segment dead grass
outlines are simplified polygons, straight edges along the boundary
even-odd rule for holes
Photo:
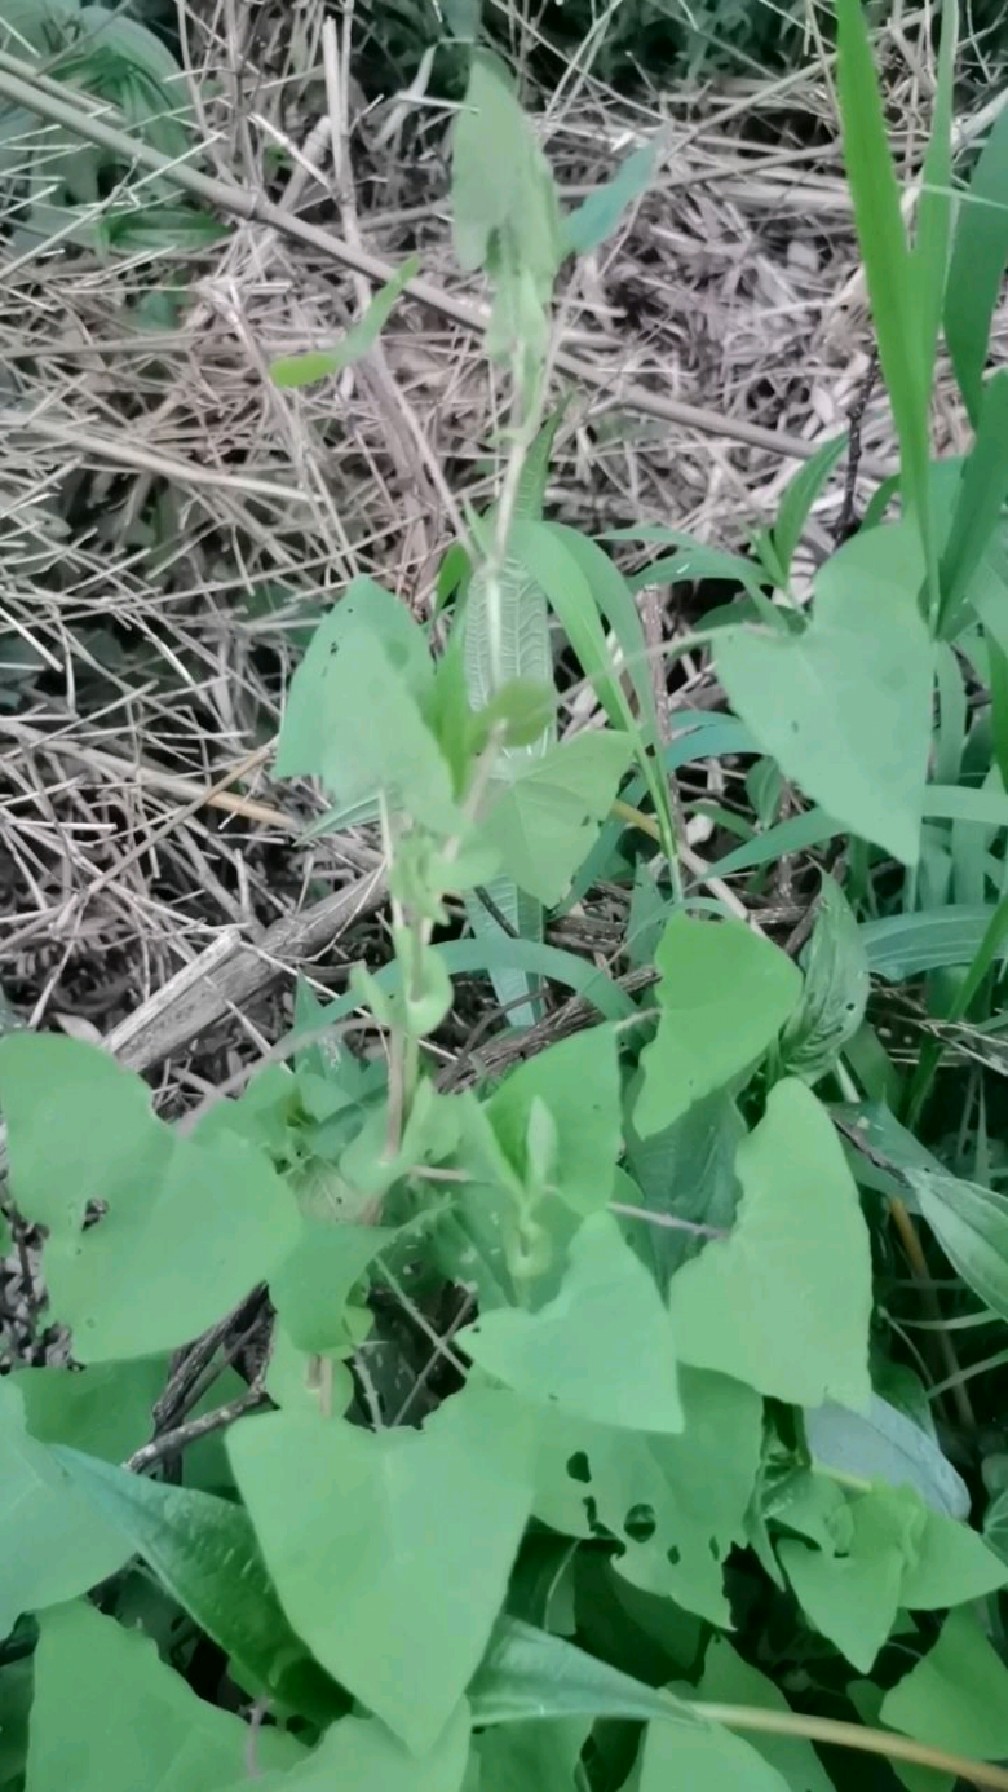
[[[364,304],[369,285],[336,254],[256,221],[235,220],[224,244],[187,261],[137,255],[126,265],[74,253],[24,260],[8,252],[0,299],[4,432],[0,443],[0,937],[3,991],[24,1018],[107,1034],[227,939],[262,953],[263,992],[285,968],[271,951],[269,930],[359,877],[369,860],[358,843],[293,844],[313,794],[271,788],[267,751],[302,630],[355,573],[368,572],[425,611],[462,493],[478,503],[495,484],[499,393],[482,357],[480,331],[448,314],[482,296],[461,283],[449,246],[446,110],[415,94],[364,109],[335,44],[326,60],[321,5],[190,0],[185,51],[209,168],[391,263],[419,249],[425,279],[446,305],[404,300],[375,355],[338,380],[297,394],[275,390],[266,371],[273,355],[330,340]],[[557,381],[575,394],[557,452],[549,502],[564,519],[593,531],[645,518],[733,547],[772,513],[795,459],[745,438],[754,428],[810,445],[843,428],[868,366],[871,340],[839,150],[830,67],[814,59],[801,75],[621,102],[578,72],[547,102],[542,125],[558,180],[572,197],[605,177],[644,131],[664,130],[667,149],[660,179],[618,236],[575,274],[564,296],[562,345],[592,377]],[[280,1025],[273,995],[216,1005],[173,1050],[172,1086],[188,1087],[262,1049]],[[919,164],[931,74],[919,37],[908,31],[888,47],[894,139],[911,180]],[[128,310],[138,292],[182,285],[190,297],[178,327],[137,338]],[[875,395],[864,422],[865,465],[891,467],[894,448],[885,398]],[[358,931],[331,952],[313,946],[302,968],[326,986],[363,942]],[[828,550],[842,495],[838,480],[818,508],[806,545],[813,557]],[[950,384],[935,405],[936,445],[947,452],[964,445]],[[695,429],[660,414],[672,401],[722,418]]]

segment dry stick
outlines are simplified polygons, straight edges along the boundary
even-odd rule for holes
[[[200,173],[186,163],[173,160],[86,110],[83,99],[74,105],[35,84],[30,66],[0,53],[0,95],[140,166],[171,180],[179,188],[232,215],[255,222],[324,253],[384,285],[397,271],[386,259],[286,212],[283,207],[244,187]],[[725,437],[786,457],[807,461],[817,453],[820,443],[737,419],[629,384],[617,392],[618,372],[612,368],[600,368],[562,351],[553,363],[559,371],[612,397],[620,406],[704,433]],[[484,334],[489,324],[489,309],[448,293],[423,278],[414,278],[405,288],[414,298],[470,329]],[[889,468],[864,462],[865,469],[878,477],[888,476]],[[9,422],[25,428],[24,414],[12,413]]]

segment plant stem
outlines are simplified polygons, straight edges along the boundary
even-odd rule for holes
[[[696,1708],[702,1715],[735,1731],[794,1737],[861,1752],[942,1772],[993,1792],[1008,1792],[1008,1770],[940,1750],[901,1735],[842,1721],[762,1709],[704,1703]]]

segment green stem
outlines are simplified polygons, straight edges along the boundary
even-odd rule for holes
[[[703,1703],[695,1708],[698,1713],[734,1731],[798,1738],[869,1754],[951,1775],[955,1779],[964,1779],[991,1792],[1008,1792],[1008,1771],[992,1764],[978,1762],[938,1749],[897,1734],[841,1721],[764,1709]]]

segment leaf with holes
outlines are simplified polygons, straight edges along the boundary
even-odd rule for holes
[[[745,1519],[759,1468],[762,1439],[762,1402],[752,1390],[727,1378],[687,1368],[679,1377],[684,1426],[678,1437],[634,1437],[617,1428],[591,1425],[556,1414],[541,1435],[535,1513],[541,1521],[562,1534],[585,1538],[609,1538],[620,1544],[616,1572],[632,1585],[725,1627],[731,1620],[723,1589],[723,1564],[732,1546],[745,1538]]]
[[[872,1299],[870,1244],[856,1188],[827,1114],[804,1084],[791,1078],[772,1089],[763,1120],[738,1150],[737,1171],[743,1192],[735,1228],[728,1240],[715,1240],[673,1277],[669,1295],[681,1360],[736,1377],[770,1397],[813,1407],[830,1398],[858,1409],[866,1405],[871,1394],[867,1363]]]

